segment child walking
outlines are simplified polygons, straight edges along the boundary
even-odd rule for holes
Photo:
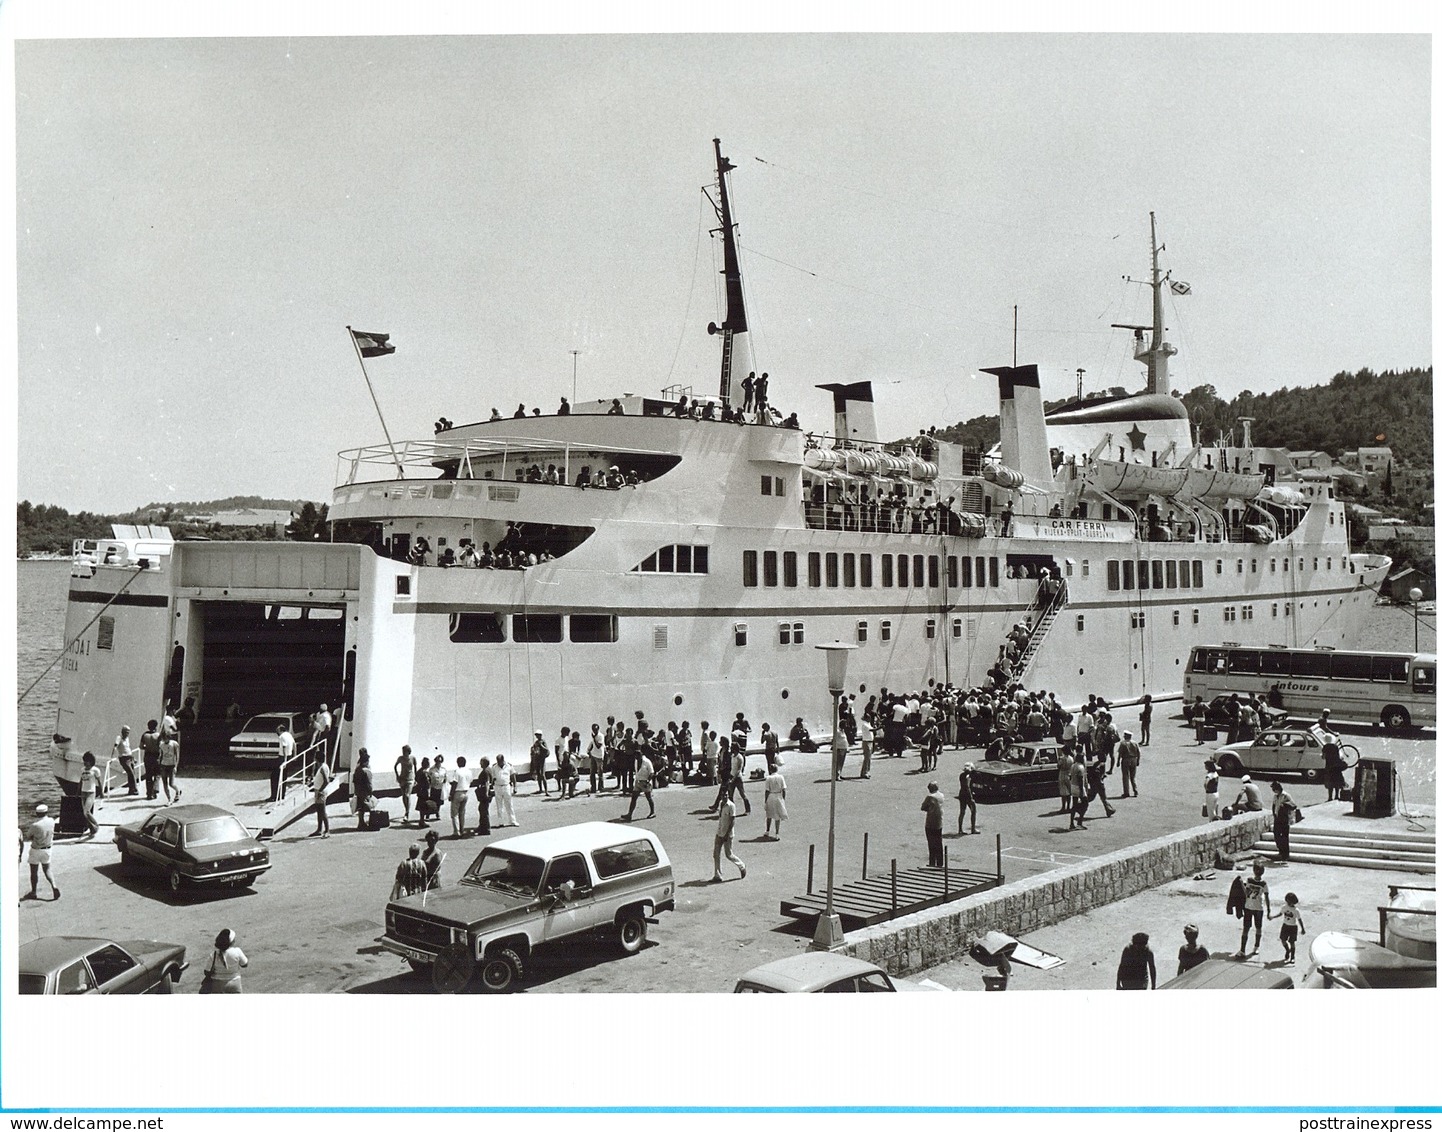
[[[1289,891],[1284,898],[1284,905],[1280,913],[1282,924],[1280,931],[1280,938],[1284,951],[1284,964],[1295,964],[1298,933],[1305,934],[1305,926],[1300,913],[1298,896]]]

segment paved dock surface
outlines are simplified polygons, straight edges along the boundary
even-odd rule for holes
[[[163,878],[125,874],[107,829],[95,841],[59,845],[53,865],[64,894],[62,901],[39,900],[20,903],[20,939],[53,934],[147,937],[187,944],[195,967],[180,989],[193,992],[212,939],[223,926],[236,930],[252,963],[245,976],[245,992],[433,993],[429,984],[376,944],[395,867],[422,832],[415,824],[372,833],[356,831],[344,804],[330,807],[334,835],[328,839],[309,838],[314,819],[308,815],[270,841],[273,866],[254,888],[175,899],[164,889]],[[643,952],[627,959],[606,942],[567,943],[534,963],[524,988],[527,992],[727,991],[745,969],[806,949],[808,933],[780,913],[780,903],[806,891],[808,845],[816,845],[815,889],[824,886],[828,790],[825,754],[786,753],[789,813],[781,841],[763,841],[762,783],[746,783],[754,812],[738,820],[735,850],[749,867],[746,880],[724,863],[725,883],[711,884],[714,819],[705,814],[716,788],[673,786],[655,791],[657,817],[636,822],[659,833],[672,859],[677,883],[677,910],[660,917]],[[1114,799],[1115,818],[1094,817],[1085,831],[1069,832],[1054,800],[979,806],[981,836],[955,837],[955,802],[948,806],[946,846],[954,866],[986,872],[995,866],[995,835],[1001,834],[1006,878],[1015,879],[1199,824],[1204,753],[1178,719],[1158,718],[1138,774],[1140,799]],[[860,878],[863,834],[869,834],[869,872],[926,864],[920,803],[933,777],[950,799],[962,764],[981,752],[945,750],[935,774],[922,774],[914,751],[901,759],[875,759],[871,780],[858,780],[859,756],[850,757],[837,791],[837,883]],[[491,839],[580,821],[621,819],[629,800],[613,793],[562,800],[524,783],[516,807],[520,830],[496,830]],[[1400,739],[1359,728],[1348,735],[1363,751],[1397,757],[1409,806],[1435,804],[1435,744],[1432,732]],[[1169,915],[1153,926],[1095,922],[1097,954],[1111,957],[1132,931],[1154,929],[1160,954],[1170,948]],[[218,800],[240,812],[260,783],[242,787],[195,778],[186,784],[185,802]],[[452,883],[482,848],[485,838],[450,839],[448,822],[442,826],[443,882]],[[151,806],[127,799],[102,807],[102,821],[138,820]],[[1303,806],[1325,798],[1321,785],[1287,784]],[[979,974],[962,969],[939,980],[968,990],[980,987]],[[1063,940],[1047,950],[1072,952],[1064,980],[1082,967],[1081,950]],[[1135,708],[1118,711],[1119,726],[1135,728]],[[402,810],[395,796],[382,799],[394,820]],[[1319,919],[1311,931],[1345,926]],[[1238,784],[1223,779],[1224,799]]]

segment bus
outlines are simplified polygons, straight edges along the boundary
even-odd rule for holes
[[[1336,721],[1378,722],[1391,731],[1419,725],[1436,726],[1436,654],[1359,651],[1278,646],[1250,647],[1227,644],[1193,647],[1184,677],[1184,695],[1189,703],[1200,697],[1209,703],[1217,694],[1253,694],[1287,710],[1292,716],[1315,717],[1326,707]]]

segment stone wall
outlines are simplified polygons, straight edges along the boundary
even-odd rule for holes
[[[1011,883],[983,893],[885,923],[847,933],[844,952],[872,962],[899,976],[963,956],[974,941],[993,929],[1015,937],[1211,866],[1217,851],[1236,854],[1255,845],[1271,822],[1265,811],[1193,828]]]

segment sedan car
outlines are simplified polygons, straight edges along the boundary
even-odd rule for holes
[[[1000,750],[998,757],[977,763],[973,779],[973,795],[978,802],[998,802],[1029,798],[1059,798],[1058,763],[1062,745],[1052,741],[1012,743]]]
[[[228,750],[231,757],[239,760],[269,762],[277,759],[281,753],[280,737],[275,728],[282,725],[299,743],[309,726],[309,717],[303,713],[291,712],[270,712],[257,715],[247,719],[242,728],[231,737]]]
[[[894,979],[877,965],[846,955],[828,952],[805,952],[758,966],[741,975],[734,987],[734,993],[859,993],[936,990],[948,989],[936,983],[915,984],[903,979]]]
[[[22,945],[19,950],[19,994],[122,994],[171,993],[187,967],[185,946],[149,940],[112,941],[100,938],[65,936],[41,937]]]
[[[1308,782],[1320,779],[1325,768],[1322,749],[1327,734],[1315,725],[1265,728],[1253,739],[1222,746],[1213,755],[1221,775],[1238,777],[1244,774],[1274,774],[1299,775]]]
[[[118,826],[114,837],[123,865],[158,870],[166,876],[171,891],[177,893],[189,886],[249,885],[270,867],[268,849],[254,838],[236,816],[221,808],[204,804],[180,804],[156,811],[138,825]]]

